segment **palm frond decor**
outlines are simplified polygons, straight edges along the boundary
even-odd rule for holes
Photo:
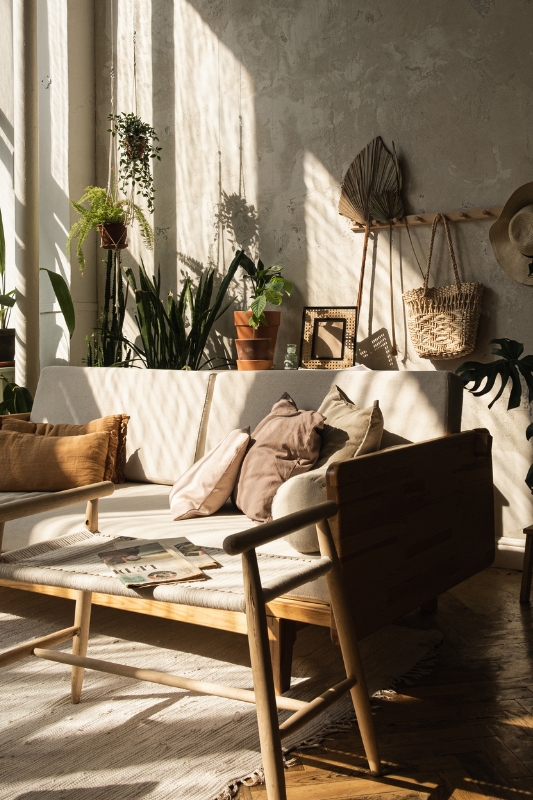
[[[401,174],[395,150],[392,154],[379,136],[374,139],[357,155],[345,174],[341,187],[341,195],[338,208],[340,214],[365,227],[365,231],[357,303],[359,317],[361,305],[368,242],[372,221],[392,223],[395,219],[403,216],[403,204],[401,200]]]

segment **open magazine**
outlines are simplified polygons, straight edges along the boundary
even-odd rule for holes
[[[132,540],[125,547],[123,542],[98,553],[99,557],[126,586],[144,587],[165,583],[203,579],[204,575],[201,569],[215,567],[220,565],[202,550],[183,537],[156,541]]]

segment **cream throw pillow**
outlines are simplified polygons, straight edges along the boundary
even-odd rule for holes
[[[222,441],[197,462],[178,479],[170,491],[169,500],[173,519],[178,520],[201,516],[210,516],[222,507],[233,491],[241,465],[250,440],[249,429],[238,429],[233,431]]]
[[[383,432],[383,418],[378,401],[374,401],[373,405],[363,410],[359,409],[338,386],[334,386],[325,398],[318,410],[327,419],[322,434],[322,443],[319,457],[314,468],[316,469],[328,464],[373,452],[379,449]]]
[[[97,432],[79,436],[37,436],[8,431],[0,433],[0,492],[29,492],[33,491],[54,492],[96,483],[104,480],[109,444],[109,432]]]

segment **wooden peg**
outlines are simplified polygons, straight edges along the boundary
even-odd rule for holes
[[[468,219],[468,216],[464,211],[460,211],[459,213],[459,217],[462,219]]]
[[[492,212],[488,210],[483,210],[482,213],[485,216],[491,217],[492,216]]]
[[[417,222],[424,222],[424,221],[423,217],[417,215],[414,217],[414,221]]]

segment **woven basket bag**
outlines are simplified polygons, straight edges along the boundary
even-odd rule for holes
[[[478,324],[482,307],[483,283],[461,283],[447,219],[441,214],[437,214],[433,222],[427,266],[423,287],[405,292],[403,298],[409,310],[408,325],[413,346],[420,357],[434,360],[459,358],[474,351]],[[439,220],[443,221],[455,279],[454,285],[429,288],[428,284],[434,240]]]

